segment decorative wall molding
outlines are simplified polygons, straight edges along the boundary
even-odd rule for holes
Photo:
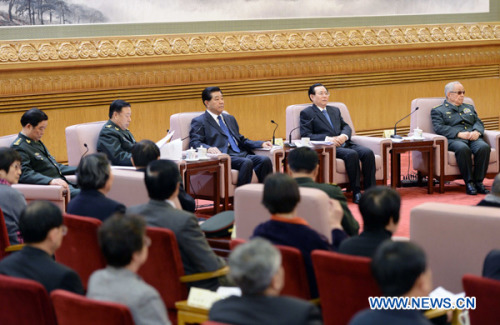
[[[202,56],[245,54],[288,54],[308,50],[327,50],[331,51],[351,49],[362,50],[372,50],[389,46],[407,47],[421,44],[430,45],[449,45],[483,41],[500,40],[500,23],[490,23],[431,25],[394,26],[303,30],[291,30],[260,32],[245,32],[148,36],[139,36],[83,39],[62,39],[40,40],[6,41],[0,42],[0,62],[6,63],[51,62],[69,62],[104,61],[116,59],[139,59],[147,57],[152,59],[185,58],[192,56]]]

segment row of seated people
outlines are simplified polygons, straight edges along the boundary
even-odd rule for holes
[[[283,229],[265,233],[267,229],[274,227],[288,227],[287,223],[297,224],[302,232],[297,232],[299,235],[292,238],[306,237],[311,238],[310,243],[316,243],[321,247],[315,247],[321,249],[331,249],[325,241],[308,229],[300,219],[295,217],[293,211],[299,199],[297,184],[290,178],[281,174],[276,174],[268,177],[265,186],[263,201],[265,205],[271,212],[276,214],[276,218],[258,227],[255,231],[255,235],[263,236],[270,235],[273,241],[282,244],[283,237],[273,237],[276,233],[280,234],[285,233],[294,234],[293,230],[288,229],[288,232],[283,232]],[[399,219],[400,198],[396,191],[382,187],[371,189],[363,195],[360,206],[365,222],[365,236],[349,239],[355,244],[350,247],[361,251],[365,251],[364,255],[369,256],[376,246],[376,241],[380,242],[385,238],[389,238],[391,233],[386,231],[393,228]],[[156,161],[147,169],[152,168],[152,174],[157,173],[161,180],[156,183],[166,186],[171,178],[179,177],[175,164],[167,161]],[[372,220],[371,222],[381,222],[376,229],[371,229],[368,215],[379,212],[384,220]],[[299,246],[306,260],[311,252],[310,247],[302,247],[303,242],[297,241],[293,243],[284,242],[293,246]],[[346,237],[341,231],[340,220],[332,220],[333,233],[340,231],[340,236]],[[154,167],[171,167],[162,176],[162,170]],[[315,151],[307,149],[296,150],[298,154],[302,152],[306,153]],[[370,230],[374,231],[375,237],[370,236]],[[172,183],[178,185],[178,179]],[[279,206],[287,203],[283,209]],[[147,177],[146,172],[146,184],[148,184]],[[334,243],[340,241],[335,239]],[[350,242],[345,240],[344,244]],[[378,207],[375,203],[381,204]],[[338,210],[342,209],[337,205]],[[343,215],[338,213],[333,215]],[[342,243],[340,247],[342,253]]]
[[[488,193],[482,182],[486,174],[491,148],[483,139],[484,127],[473,106],[464,103],[465,89],[460,82],[451,82],[445,86],[446,101],[432,110],[431,114],[434,130],[439,134],[448,138],[449,145],[448,149],[455,152],[458,166],[466,184],[466,194]],[[238,124],[233,116],[224,113],[224,99],[219,87],[206,87],[202,93],[202,100],[206,108],[206,112],[192,120],[189,134],[191,147],[205,147],[211,154],[226,153],[231,156],[231,168],[239,170],[237,186],[251,182],[253,170],[261,183],[272,170],[272,163],[268,157],[255,155],[253,150],[260,147],[267,148],[273,146],[267,141],[252,141],[240,134]],[[349,125],[344,121],[338,108],[327,106],[330,93],[324,85],[317,83],[309,87],[308,96],[313,104],[300,112],[300,135],[315,140],[323,140],[331,142],[336,146],[336,155],[344,161],[355,203],[359,202],[361,191],[360,180],[361,162],[365,189],[375,185],[375,159],[372,151],[351,141],[351,130]],[[58,184],[68,189],[73,197],[79,192],[78,187],[67,180],[65,176],[75,172],[75,168],[58,164],[41,141],[48,122],[47,114],[35,108],[26,112],[21,119],[22,130],[11,146],[21,154],[23,172],[20,182],[35,184]],[[131,121],[131,105],[123,100],[114,100],[109,109],[109,119],[100,132],[97,145],[97,150],[106,154],[113,165],[133,165],[131,152],[136,140],[128,129]],[[474,166],[472,162],[472,153],[474,158]]]

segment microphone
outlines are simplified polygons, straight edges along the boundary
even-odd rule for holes
[[[292,141],[291,136],[293,132],[297,129],[301,127],[301,125],[299,125],[291,130],[289,134],[289,138],[288,147],[293,148],[297,147]],[[317,116],[314,116],[308,121],[303,124],[303,126],[310,124],[316,117]]]
[[[82,155],[80,159],[81,159],[89,152],[89,148],[87,144],[88,143],[84,143],[83,145],[86,149],[86,150]]]
[[[398,123],[405,119],[414,113],[420,108],[418,107],[416,107],[414,111],[409,114],[405,116],[401,119],[395,123],[394,130],[394,134],[390,136],[392,137],[390,138],[398,139],[402,139],[402,137],[398,135],[397,136],[397,131],[396,127]]]
[[[272,142],[273,145],[275,145],[275,132],[278,127],[278,123],[277,123],[273,120],[271,120],[271,123],[275,124],[276,126],[273,131]]]
[[[203,125],[199,125],[201,126],[197,129],[196,130],[194,133],[198,133],[204,125],[202,124]],[[190,135],[189,133],[186,137],[182,138],[181,137],[181,142],[190,137]]]

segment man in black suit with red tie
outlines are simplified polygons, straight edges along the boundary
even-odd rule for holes
[[[306,108],[300,113],[300,129],[301,137],[308,137],[314,141],[328,141],[333,143],[336,147],[336,156],[345,161],[345,167],[353,194],[353,202],[357,204],[361,198],[360,175],[361,173],[359,163],[361,161],[362,166],[365,190],[376,184],[375,175],[375,157],[373,151],[370,149],[356,144],[351,141],[351,128],[342,118],[339,108],[327,105],[330,93],[322,83],[316,83],[311,86],[308,93],[313,105]]]
[[[254,141],[250,140],[239,133],[239,127],[234,117],[228,114],[224,113],[224,101],[222,93],[219,87],[206,87],[202,93],[202,99],[206,109],[205,113],[193,119],[191,123],[190,134],[190,147],[197,148],[201,146],[207,148],[208,154],[215,154],[226,153],[231,156],[231,168],[239,171],[237,186],[247,184],[251,182],[253,169],[261,183],[268,174],[272,172],[272,164],[269,157],[254,154],[253,149],[260,148],[271,148],[272,144],[268,141]]]

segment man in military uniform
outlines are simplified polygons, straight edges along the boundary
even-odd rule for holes
[[[71,197],[75,197],[80,191],[64,177],[67,175],[74,175],[76,168],[59,164],[41,141],[41,139],[48,124],[48,116],[43,112],[37,108],[32,108],[23,114],[21,118],[22,131],[19,134],[16,140],[12,143],[11,147],[20,153],[22,160],[22,173],[19,182],[21,183],[47,185],[59,185],[70,191]]]
[[[473,105],[463,103],[465,95],[464,87],[460,82],[456,81],[446,84],[445,91],[446,100],[440,105],[433,108],[431,112],[431,116],[434,129],[436,133],[445,136],[448,140],[448,150],[455,152],[455,154],[458,166],[466,185],[466,193],[470,195],[476,195],[477,193],[486,194],[490,192],[484,188],[483,181],[488,167],[491,148],[483,139],[484,126],[477,114]],[[474,156],[474,169],[472,162],[472,153]]]
[[[121,100],[116,100],[111,103],[109,110],[109,120],[103,127],[100,132],[97,146],[97,150],[106,154],[112,165],[127,166],[132,166],[131,157],[131,150],[136,141],[128,128],[131,121],[131,107],[128,102]]]

